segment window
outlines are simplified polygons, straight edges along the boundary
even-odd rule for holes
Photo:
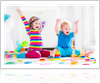
[[[93,50],[95,49],[95,27],[96,29],[95,24],[95,6],[87,6],[85,7],[84,8],[83,17],[84,21],[83,22],[84,36],[84,41],[83,39],[84,43],[83,41],[84,45],[83,43],[84,46],[84,49],[88,49]]]

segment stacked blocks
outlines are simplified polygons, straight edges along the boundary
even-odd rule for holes
[[[61,56],[59,51],[56,51],[55,54],[55,58],[60,58]]]
[[[93,63],[96,64],[96,59],[94,59]]]
[[[71,42],[73,43],[72,48],[75,49],[75,41]]]
[[[71,57],[76,58],[77,58],[77,54],[76,56],[75,51],[72,51],[72,53]]]
[[[9,52],[11,53],[6,53],[4,54],[4,58],[16,58],[16,54],[18,53],[13,53]]]

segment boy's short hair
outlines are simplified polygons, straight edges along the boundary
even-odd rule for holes
[[[68,24],[70,27],[71,29],[71,23],[69,21],[65,20],[61,22],[61,27],[63,27],[63,25]]]

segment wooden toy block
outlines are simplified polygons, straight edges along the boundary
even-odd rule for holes
[[[40,79],[45,79],[45,77],[40,77]]]
[[[50,59],[50,61],[54,61],[54,59]]]
[[[24,78],[21,76],[17,76],[17,78]]]
[[[66,78],[66,76],[61,76],[61,78]]]
[[[76,76],[74,77],[79,76],[75,73],[71,73],[71,76]]]
[[[51,80],[52,80],[56,79],[53,77],[48,78]]]
[[[61,62],[66,62],[66,60],[61,60]]]
[[[45,61],[45,59],[40,59],[40,61]]]

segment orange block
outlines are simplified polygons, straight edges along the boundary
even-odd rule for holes
[[[72,42],[75,43],[75,41]]]
[[[77,58],[77,55],[74,55],[75,58]],[[71,56],[72,58],[72,55]]]
[[[40,59],[40,61],[45,61],[45,59]]]
[[[21,52],[24,52],[25,50],[25,48],[21,48]]]
[[[71,73],[71,76],[77,77],[79,76],[75,73]]]
[[[45,77],[40,77],[40,79],[45,79]]]

